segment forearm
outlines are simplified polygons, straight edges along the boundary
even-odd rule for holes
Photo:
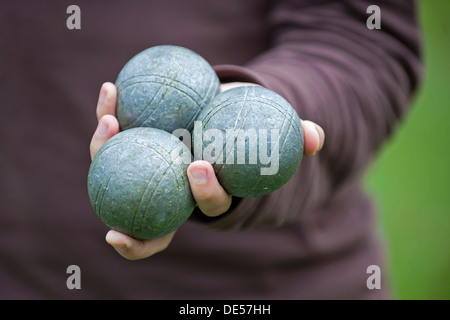
[[[242,200],[234,210],[212,224],[222,229],[237,229],[259,225],[279,225],[289,222],[304,212],[322,205],[347,182],[358,178],[381,145],[391,134],[408,109],[410,100],[421,78],[420,37],[412,1],[384,1],[379,4],[382,11],[382,30],[369,30],[366,26],[366,9],[370,4],[362,1],[338,1],[319,5],[311,1],[311,5],[300,8],[294,1],[286,1],[273,10],[269,19],[273,29],[272,48],[244,66],[223,65],[214,67],[222,81],[248,81],[257,83],[279,93],[291,103],[301,118],[311,120],[323,127],[327,137],[324,148],[317,156],[304,159],[298,172],[284,187],[265,197]]]

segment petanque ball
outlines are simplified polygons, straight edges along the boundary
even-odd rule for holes
[[[304,140],[300,119],[291,105],[280,95],[268,89],[258,86],[246,86],[228,90],[216,96],[210,104],[202,110],[195,124],[193,136],[194,155],[196,159],[203,159],[212,163],[220,183],[229,194],[239,197],[254,197],[266,195],[280,188],[292,177],[299,167],[303,156]]]
[[[169,133],[159,129],[142,127],[125,130],[115,135],[102,146],[94,158],[88,173],[88,192],[91,203],[101,221],[109,227],[138,239],[146,239],[160,237],[173,231],[182,225],[188,218],[192,212],[195,205],[186,174],[186,170],[192,159],[192,154],[182,142]]]
[[[137,127],[152,127],[161,129],[171,133],[176,129],[183,129],[192,130],[194,121],[200,112],[220,90],[220,82],[213,68],[203,57],[189,49],[182,47],[170,45],[162,45],[149,48],[139,53],[126,63],[116,79],[116,85],[118,90],[117,109],[117,117],[122,130]]]

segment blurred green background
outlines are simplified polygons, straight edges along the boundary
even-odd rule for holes
[[[384,147],[367,173],[366,186],[375,197],[379,213],[379,223],[387,248],[389,268],[387,276],[393,288],[394,299],[450,299],[450,152],[449,148],[450,126],[450,0],[423,0],[418,2],[424,39],[425,80],[413,103],[413,108],[392,139]]]

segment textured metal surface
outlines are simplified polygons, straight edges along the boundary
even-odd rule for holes
[[[121,129],[126,129],[134,127],[155,127],[172,133],[176,129],[185,129],[192,130],[193,122],[203,108],[220,91],[220,82],[214,70],[206,60],[196,53],[186,48],[169,45],[162,45],[149,48],[134,56],[123,68],[119,74],[116,83],[118,90],[117,115]]]
[[[100,219],[109,227],[134,237],[143,239],[159,237],[169,233],[185,222],[192,212],[195,205],[186,174],[186,169],[192,157],[190,152],[181,141],[165,131],[153,128],[133,128],[119,133],[106,142],[98,152],[92,162],[88,177],[88,190],[91,203]]]
[[[296,112],[286,100],[276,93],[263,87],[250,86],[235,88],[224,92],[216,96],[213,100],[199,115],[196,125],[201,125],[201,129],[195,128],[193,135],[193,144],[202,146],[201,158],[212,163],[221,184],[228,193],[240,197],[254,197],[269,194],[282,186],[291,178],[298,168],[302,160],[304,144],[304,139],[300,120]],[[217,133],[221,133],[221,137],[217,137]],[[200,158],[197,151],[196,158]],[[270,163],[267,158],[271,156]],[[278,136],[271,133],[278,133]]]

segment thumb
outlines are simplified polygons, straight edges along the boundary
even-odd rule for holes
[[[231,204],[232,198],[221,186],[217,179],[212,165],[208,161],[199,160],[191,163],[188,168],[187,173],[193,195],[197,203],[200,210],[206,215],[211,217],[220,215],[228,210]]]

